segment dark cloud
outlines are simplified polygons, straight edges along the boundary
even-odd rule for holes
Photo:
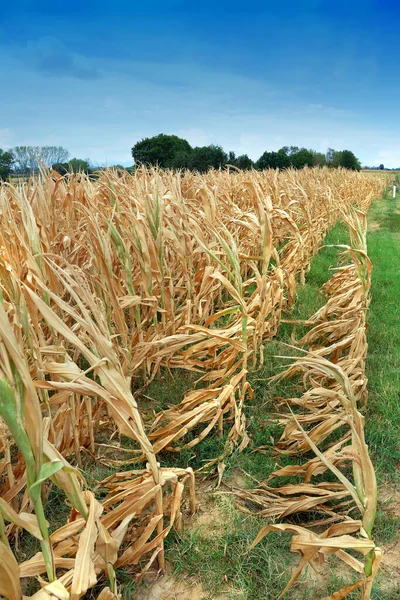
[[[99,79],[101,75],[97,67],[92,62],[73,52],[63,44],[54,38],[46,37],[29,43],[27,48],[28,58],[31,62],[34,69],[47,76],[56,77],[71,77],[83,80],[90,80]]]

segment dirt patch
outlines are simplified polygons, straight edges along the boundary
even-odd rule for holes
[[[234,513],[234,503],[231,490],[244,487],[246,482],[240,473],[233,473],[224,479],[220,487],[216,489],[217,481],[212,483],[208,480],[198,482],[196,493],[198,502],[196,514],[190,517],[184,517],[184,529],[188,532],[197,533],[201,538],[209,540],[212,545],[212,540],[221,537],[231,527]],[[221,582],[221,586],[215,594],[205,590],[199,578],[186,577],[182,574],[179,578],[173,574],[173,568],[168,564],[164,575],[151,581],[148,577],[135,593],[134,600],[226,600],[232,598],[236,600],[244,600],[243,592],[232,588],[227,580]],[[199,573],[201,573],[201,565],[199,565]]]
[[[400,517],[400,492],[390,487],[385,486],[379,489],[378,498],[379,505],[385,512],[390,513],[396,517]]]
[[[382,572],[386,575],[387,584],[389,589],[396,589],[400,588],[400,538],[394,542],[383,545],[384,554],[381,567]],[[379,489],[379,507],[386,513],[400,518],[400,492],[388,486],[386,486]]]
[[[172,567],[168,565],[164,576],[160,577],[152,582],[143,583],[136,592],[134,596],[134,600],[227,600],[233,598],[236,600],[244,600],[244,596],[240,590],[235,590],[223,584],[217,595],[205,591],[198,579],[190,578],[178,578],[172,574]]]
[[[196,491],[198,503],[196,514],[185,521],[185,529],[192,532],[197,531],[204,538],[211,538],[217,536],[221,536],[230,526],[232,521],[234,510],[234,503],[232,490],[243,489],[247,487],[247,483],[246,479],[242,473],[238,471],[233,471],[228,477],[224,477],[221,486],[216,488],[217,481],[212,487],[207,481],[199,484]]]
[[[223,480],[226,487],[235,490],[242,490],[248,488],[250,477],[245,474],[244,471],[234,470]],[[253,484],[254,486],[254,481]]]
[[[196,516],[192,521],[189,530],[193,531],[198,530],[202,537],[208,538],[220,533],[225,527],[223,512],[222,508],[217,502],[208,500],[206,504],[201,504],[198,512]]]
[[[315,566],[315,570],[311,565],[307,565],[304,570],[304,577],[301,581],[300,585],[303,590],[306,585],[307,588],[313,596],[320,597],[326,595],[330,572],[335,569],[332,565],[332,561],[326,561],[323,563]],[[341,568],[341,565],[336,565],[336,569]]]
[[[390,579],[391,583],[397,582],[400,587],[400,539],[394,543],[385,547],[384,550],[384,555],[382,565],[383,570],[390,574]]]
[[[145,588],[144,586],[137,591],[135,596],[135,600],[202,600],[207,597],[200,583],[189,579],[184,579],[180,580],[171,575],[166,574],[156,581],[149,587]]]
[[[374,221],[372,222],[368,222],[368,226],[367,231],[369,232],[373,232],[379,230],[381,227],[380,223]]]
[[[204,492],[199,492],[197,497],[199,502],[196,514],[189,520],[185,524],[185,528],[189,531],[198,531],[202,538],[211,538],[215,536],[220,536],[226,529],[229,525],[229,510],[231,503],[231,497],[220,493],[215,494]]]

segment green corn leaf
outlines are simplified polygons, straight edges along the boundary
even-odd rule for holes
[[[42,483],[47,479],[51,477],[63,468],[63,463],[58,460],[54,460],[43,464],[40,469],[38,476],[36,480],[29,488],[29,494],[33,502],[37,501],[40,495],[41,487]]]
[[[0,379],[0,413],[6,423],[24,458],[27,464],[28,468],[33,466],[34,462],[34,459],[29,439],[21,422],[21,418],[17,411],[17,407],[15,397],[13,391],[8,383],[5,379]]]

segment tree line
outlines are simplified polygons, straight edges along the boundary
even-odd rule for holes
[[[147,165],[175,169],[186,169],[204,172],[211,168],[223,168],[230,166],[245,170],[254,168],[260,170],[271,168],[283,169],[291,167],[298,169],[308,166],[310,167],[327,165],[331,167],[341,167],[354,170],[361,170],[360,162],[351,150],[338,151],[329,148],[325,154],[314,150],[295,146],[285,146],[277,151],[266,151],[255,161],[251,160],[246,153],[238,156],[233,151],[226,153],[222,147],[214,144],[200,147],[192,147],[187,140],[174,135],[160,134],[154,137],[142,139],[132,147],[132,155],[136,165]]]
[[[159,135],[139,141],[131,148],[135,166],[143,165],[174,169],[187,169],[203,173],[212,168],[218,169],[230,167],[235,167],[242,170],[255,169],[261,170],[269,168],[282,169],[292,167],[297,169],[318,166],[342,167],[348,169],[361,170],[360,162],[350,150],[337,151],[329,148],[325,154],[314,150],[295,146],[285,146],[277,151],[266,151],[254,162],[247,154],[237,155],[233,151],[225,152],[221,146],[213,145],[192,147],[187,140],[174,135],[159,134]],[[53,169],[63,175],[69,172],[83,172],[90,174],[99,169],[92,167],[89,159],[71,158],[68,150],[60,146],[17,146],[8,151],[0,149],[0,179],[7,179],[11,174],[26,175],[36,172],[43,166]],[[124,170],[119,164],[114,166]]]
[[[90,164],[90,159],[69,158],[70,155],[68,150],[61,146],[17,146],[7,151],[0,149],[0,179],[6,179],[12,174],[22,176],[37,172],[42,167],[52,168],[63,175],[68,172],[82,172],[90,173],[94,171]]]

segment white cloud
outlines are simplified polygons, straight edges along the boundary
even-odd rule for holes
[[[390,168],[400,167],[400,143],[385,150],[381,150],[376,156],[376,158],[372,161],[372,165],[376,166],[383,163],[385,167]]]
[[[209,134],[203,130],[194,128],[190,128],[188,129],[180,129],[169,132],[171,135],[171,133],[188,140],[191,146],[203,146],[208,145],[215,142],[215,140],[211,139]]]

